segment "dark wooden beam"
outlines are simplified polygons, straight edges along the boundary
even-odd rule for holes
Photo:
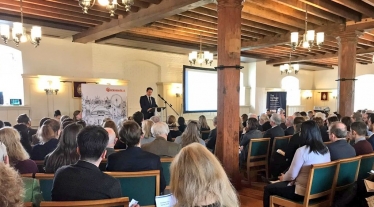
[[[365,31],[374,29],[374,19],[372,18],[361,19],[363,21],[357,22],[350,21],[346,23],[347,25],[347,31]]]
[[[374,6],[374,0],[361,0],[364,2],[372,6]]]
[[[353,0],[332,0],[335,2],[352,9],[365,15],[369,17],[374,17],[374,7],[368,5],[361,1]]]
[[[152,22],[157,21],[176,14],[207,4],[209,0],[177,0],[179,1],[171,0],[164,0],[157,5],[153,5],[146,9],[143,9],[136,13],[131,13],[122,19],[114,20],[107,22],[102,25],[91,28],[84,32],[77,34],[72,37],[74,42],[86,43],[92,41],[124,31],[132,28],[139,27]]]

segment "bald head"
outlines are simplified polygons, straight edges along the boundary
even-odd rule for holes
[[[346,125],[341,122],[334,122],[330,125],[329,129],[330,135],[330,140],[332,141],[336,141],[338,139],[342,138],[346,138],[347,136],[347,130]]]
[[[288,116],[286,119],[285,125],[288,127],[289,127],[293,126],[294,118],[293,116]]]
[[[113,129],[111,128],[104,128],[108,133],[109,138],[109,142],[108,143],[107,148],[114,148],[115,143],[116,139],[116,135]]]

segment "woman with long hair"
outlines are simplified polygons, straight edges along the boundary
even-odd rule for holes
[[[6,147],[7,152],[9,159],[9,163],[14,169],[18,170],[20,174],[32,173],[36,173],[39,171],[35,162],[29,159],[29,155],[26,151],[22,145],[20,141],[21,139],[19,132],[15,129],[10,127],[5,127],[1,129],[0,130],[0,142],[4,144]]]
[[[224,170],[220,163],[214,155],[203,146],[197,143],[192,143],[181,150],[176,156],[170,166],[171,177],[170,182],[171,193],[175,196],[177,203],[173,206],[175,207],[239,207],[240,206],[237,195]]]
[[[174,142],[180,144],[181,144],[182,147],[184,147],[192,143],[196,142],[201,144],[205,146],[205,141],[200,138],[200,134],[198,128],[198,123],[195,121],[189,121],[189,124],[188,122],[187,127],[181,136],[177,137]]]
[[[327,147],[323,142],[320,132],[319,128],[316,122],[312,121],[306,121],[301,124],[301,132],[300,136],[306,139],[305,145],[297,149],[293,159],[290,167],[287,172],[279,177],[280,182],[273,184],[268,185],[264,188],[263,205],[265,207],[270,207],[270,196],[277,195],[291,200],[302,201],[304,198],[306,187],[308,180],[311,165],[315,164],[326,163],[331,161],[330,157],[330,153]]]
[[[77,110],[73,112],[73,121],[76,122],[82,119],[82,112],[78,110]]]
[[[51,152],[57,147],[58,141],[58,134],[60,127],[60,123],[57,121],[53,119],[48,119],[48,120],[44,122],[40,130],[39,131],[41,139],[39,144],[35,145],[32,150],[31,155],[30,155],[32,160],[44,160],[45,156]]]
[[[185,121],[184,117],[179,117],[177,123],[178,121],[178,127],[179,131],[183,133],[185,130],[185,129],[187,126],[185,122]]]
[[[0,196],[0,206],[3,207],[23,207],[24,205],[24,198],[23,196],[25,192],[24,184],[20,175],[15,170],[10,167],[5,163],[0,162]]]
[[[241,140],[240,143],[240,149],[241,151],[240,156],[240,160],[243,164],[247,159],[248,151],[248,146],[251,139],[257,138],[261,138],[263,137],[262,132],[258,130],[258,128],[259,124],[257,119],[255,118],[248,118],[246,122],[246,126],[243,131],[243,135]]]
[[[167,123],[170,131],[169,132],[167,139],[168,141],[172,142],[173,140],[174,139],[182,134],[182,133],[177,126],[176,121],[176,117],[174,115],[170,115],[168,118]]]
[[[30,145],[31,140],[29,140],[28,131],[29,131],[28,127],[24,124],[17,124],[12,127],[17,130],[19,133],[21,137],[21,139],[20,141],[22,145],[29,155],[31,153],[32,149],[31,143]]]
[[[142,122],[142,126],[143,138],[140,139],[140,143],[141,145],[152,142],[155,140],[155,137],[152,136],[151,129],[154,123],[153,121],[149,120],[145,120]]]
[[[76,137],[79,132],[83,127],[80,125],[76,123],[71,123],[63,129],[59,142],[55,150],[49,154],[45,157],[45,172],[48,173],[54,173],[62,166],[73,164],[79,159],[79,155],[77,152],[77,144]]]
[[[198,125],[199,125],[199,129],[200,133],[202,131],[206,131],[210,130],[210,128],[208,124],[205,116],[203,115],[202,114],[199,118]]]
[[[111,120],[106,120],[102,125],[103,128],[109,128],[113,129],[114,133],[115,131],[116,137],[117,138],[119,138],[118,130],[117,126],[115,122]]]

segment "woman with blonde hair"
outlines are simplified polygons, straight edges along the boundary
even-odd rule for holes
[[[263,131],[267,131],[267,130],[272,128],[272,126],[270,124],[270,120],[268,115],[264,113],[262,113],[259,118],[259,122],[260,126],[259,130],[265,132]]]
[[[168,141],[172,142],[173,140],[174,139],[182,134],[182,132],[180,132],[178,127],[177,126],[176,121],[176,117],[174,115],[170,115],[168,118],[167,125],[168,123],[169,129],[170,130],[167,138]]]
[[[58,134],[60,127],[60,123],[57,121],[53,119],[48,119],[50,120],[45,121],[42,126],[40,130],[39,130],[41,141],[40,143],[34,146],[30,155],[32,160],[44,160],[45,156],[53,151],[57,147],[58,143]]]
[[[182,147],[184,147],[194,142],[199,143],[205,146],[205,141],[200,138],[200,134],[198,128],[198,123],[195,121],[189,121],[185,130],[182,134],[182,135],[177,137],[174,142],[180,144],[181,144]]]
[[[144,137],[140,139],[140,143],[141,145],[152,142],[156,139],[152,136],[151,129],[154,123],[153,121],[149,120],[144,120],[142,123],[142,129],[143,135]]]
[[[35,162],[29,159],[29,155],[26,151],[22,145],[20,141],[21,139],[20,135],[16,129],[10,127],[6,127],[1,129],[0,130],[0,142],[4,144],[6,146],[7,152],[9,158],[9,162],[10,166],[17,170],[20,174],[32,173],[36,173],[39,171]]]
[[[0,196],[0,206],[3,207],[23,207],[24,193],[25,193],[24,186],[21,176],[15,170],[10,167],[5,163],[0,162]]]
[[[199,130],[200,132],[202,131],[206,131],[210,130],[210,128],[208,124],[205,116],[203,115],[202,114],[199,118],[199,123],[198,121],[199,126]]]
[[[194,143],[182,149],[176,156],[170,166],[171,176],[170,182],[171,192],[175,197],[177,202],[174,207],[201,207],[205,206],[214,207],[236,207],[240,206],[237,195],[226,174],[220,163],[213,154],[200,144]]]

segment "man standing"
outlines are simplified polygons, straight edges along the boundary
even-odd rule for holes
[[[155,115],[155,112],[154,107],[158,107],[155,100],[152,96],[153,89],[150,87],[149,86],[146,90],[146,94],[145,96],[141,96],[140,99],[141,112],[142,112],[144,116],[144,120],[146,120]]]
[[[332,142],[332,143],[327,145],[328,148],[330,152],[331,160],[331,161],[348,158],[354,157],[356,156],[356,152],[354,148],[348,143],[346,138],[347,134],[347,129],[345,125],[341,122],[334,122],[330,125],[329,130],[329,137]]]

